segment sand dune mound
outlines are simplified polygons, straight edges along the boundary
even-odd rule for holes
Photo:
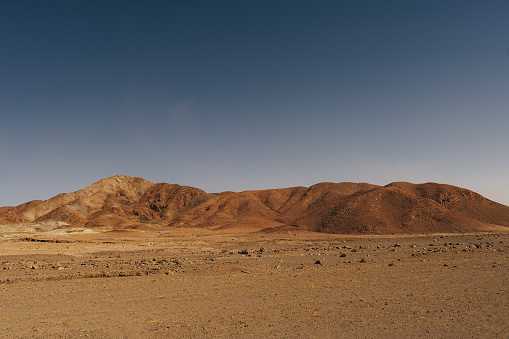
[[[474,192],[454,186],[434,183],[417,184],[398,182],[383,186],[379,186],[366,183],[321,183],[308,187],[296,187],[277,189],[211,194],[197,188],[165,183],[155,183],[139,178],[120,175],[104,179],[76,192],[61,194],[44,201],[33,201],[14,207],[4,207],[0,209],[0,224],[57,221],[80,227],[117,229],[136,228],[145,229],[166,227],[192,227],[226,231],[230,228],[256,232],[276,232],[295,230],[330,233],[367,234],[502,231],[509,230],[509,207],[489,200]]]

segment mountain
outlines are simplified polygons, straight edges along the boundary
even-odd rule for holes
[[[165,227],[188,227],[207,228],[227,233],[234,230],[269,232],[281,230],[299,230],[343,234],[440,233],[490,231],[509,231],[509,207],[491,201],[472,191],[449,185],[433,183],[417,184],[398,182],[383,186],[361,183],[320,183],[313,186],[238,192],[227,192],[211,194],[197,188],[165,183],[154,183],[140,178],[119,175],[104,179],[76,192],[61,194],[44,201],[36,200],[14,207],[0,207],[0,224],[37,223],[48,221],[58,221],[81,227],[116,229],[134,228],[149,229]]]

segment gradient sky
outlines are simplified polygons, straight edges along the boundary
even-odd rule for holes
[[[493,200],[509,205],[509,2],[485,0],[317,1],[282,0],[202,1],[17,0],[0,2],[0,206],[15,205],[34,199],[47,199],[59,193],[78,190],[100,179],[117,174],[136,175],[155,182],[167,182],[198,187],[210,192],[312,185],[319,182],[366,182],[382,185],[395,181],[447,183],[473,190]]]

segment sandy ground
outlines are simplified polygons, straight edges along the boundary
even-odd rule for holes
[[[167,233],[120,232],[116,233],[35,235],[0,238],[0,338],[69,338],[80,337],[103,338],[235,338],[281,338],[386,338],[415,337],[444,338],[509,338],[509,234],[443,235],[396,237],[368,236],[360,237],[312,235],[225,235],[179,236]]]

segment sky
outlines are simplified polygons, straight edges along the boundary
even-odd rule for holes
[[[431,0],[346,1],[256,0],[204,1],[18,0],[0,2],[0,206],[10,206],[36,199],[45,200],[57,194],[79,190],[103,178],[119,174],[142,177],[153,182],[165,182],[198,187],[208,192],[237,191],[311,185],[321,182],[366,182],[383,185],[396,181],[445,183],[469,189],[509,206],[509,1]]]

